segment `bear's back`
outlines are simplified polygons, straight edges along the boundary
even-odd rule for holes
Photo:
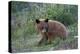
[[[51,20],[49,20],[48,25],[48,31],[52,33],[57,35],[57,34],[66,36],[67,34],[67,30],[65,26],[61,23],[57,21]]]

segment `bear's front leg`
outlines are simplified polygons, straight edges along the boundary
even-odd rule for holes
[[[46,44],[46,43],[48,39],[48,37],[45,32],[44,34],[41,35],[43,35],[41,39],[38,44],[39,45],[43,44],[41,43]]]
[[[42,38],[39,42],[38,45],[41,45],[44,39],[43,36]]]
[[[50,44],[52,43],[52,37],[48,35],[48,41],[47,39],[49,45]]]

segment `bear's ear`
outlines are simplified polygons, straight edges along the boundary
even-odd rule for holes
[[[45,19],[45,22],[48,22],[49,19]]]
[[[39,19],[36,19],[36,22],[37,24],[40,23]]]

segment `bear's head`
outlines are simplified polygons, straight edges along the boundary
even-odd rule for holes
[[[36,19],[36,21],[37,27],[40,32],[47,32],[48,30],[48,19]]]

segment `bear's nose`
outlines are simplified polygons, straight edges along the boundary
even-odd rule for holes
[[[42,31],[43,33],[46,32],[46,29],[43,29]]]

